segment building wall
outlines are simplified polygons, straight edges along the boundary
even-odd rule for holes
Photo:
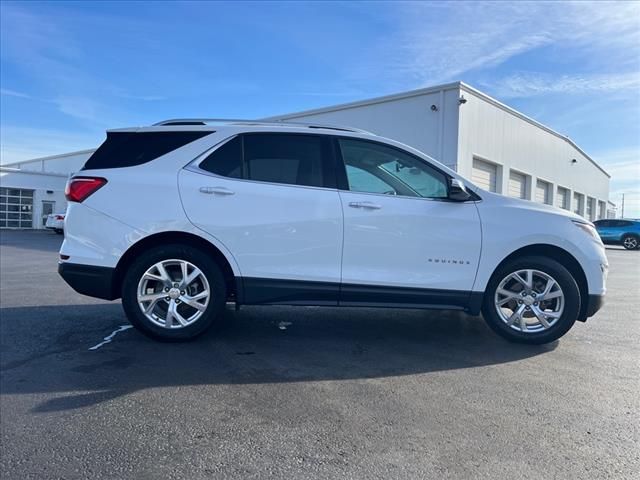
[[[406,98],[385,97],[365,103],[361,102],[307,112],[297,113],[270,118],[270,120],[283,120],[325,123],[360,128],[371,132],[406,144],[427,154],[451,168],[456,169],[458,134],[458,88],[457,84]],[[433,104],[436,110],[431,109]]]
[[[577,148],[564,138],[506,109],[469,89],[463,88],[462,93],[467,101],[460,109],[458,155],[458,171],[467,178],[471,177],[472,166],[474,157],[498,165],[498,180],[497,191],[504,194],[508,192],[509,174],[511,170],[527,175],[527,199],[535,200],[535,187],[538,179],[551,183],[551,203],[556,204],[557,187],[568,188],[571,201],[569,208],[573,212],[577,206],[574,193],[578,193],[584,196],[580,214],[586,215],[588,197],[594,202],[593,219],[606,215],[606,209],[599,206],[606,205],[609,195],[609,177]]]
[[[0,186],[12,189],[34,190],[32,214],[33,218],[32,228],[44,228],[42,220],[43,212],[43,201],[55,202],[54,213],[65,212],[67,203],[64,194],[64,190],[67,178],[67,175],[46,174],[33,172],[17,171],[12,169],[0,168]]]

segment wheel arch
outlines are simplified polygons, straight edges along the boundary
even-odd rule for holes
[[[571,274],[576,281],[579,289],[581,302],[578,319],[585,322],[589,296],[588,291],[588,283],[585,273],[577,259],[569,252],[558,246],[546,244],[535,244],[520,248],[512,252],[508,255],[495,267],[487,285],[492,282],[497,271],[510,261],[526,256],[542,256],[555,260],[566,268]]]
[[[172,231],[167,231],[153,234],[145,237],[130,246],[128,250],[122,255],[115,268],[112,283],[112,288],[119,298],[122,285],[127,268],[140,253],[152,248],[173,243],[189,245],[199,249],[206,253],[211,254],[214,259],[221,269],[224,277],[229,298],[236,300],[241,295],[241,285],[235,274],[230,262],[221,250],[207,239],[192,233]]]

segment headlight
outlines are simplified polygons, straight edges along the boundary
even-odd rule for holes
[[[595,240],[601,243],[601,239],[594,226],[590,224],[574,220],[573,219],[573,224],[584,231],[585,232]]]

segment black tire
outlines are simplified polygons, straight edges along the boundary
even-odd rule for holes
[[[54,232],[57,234],[62,234],[64,233],[63,229],[54,229]]]
[[[580,310],[581,300],[579,287],[570,272],[560,263],[547,257],[533,256],[529,256],[515,259],[500,267],[493,275],[487,287],[483,300],[482,313],[485,320],[492,330],[506,339],[513,342],[528,344],[543,344],[555,341],[569,331],[577,319]],[[501,281],[511,273],[527,269],[534,269],[550,275],[559,285],[564,295],[564,307],[561,315],[557,322],[545,330],[537,332],[522,332],[507,325],[498,314],[494,301],[496,291]]]
[[[173,244],[157,247],[144,253],[134,260],[125,274],[122,286],[122,304],[125,312],[131,324],[144,334],[157,340],[173,342],[190,340],[205,332],[213,323],[222,318],[227,296],[225,280],[220,268],[212,258],[200,250],[189,245]],[[147,270],[161,260],[178,259],[187,261],[199,268],[205,277],[210,289],[210,297],[208,305],[200,317],[189,325],[179,328],[165,328],[152,322],[142,311],[137,299],[137,291],[140,280]]]
[[[622,244],[625,249],[630,250],[634,250],[640,248],[640,240],[637,235],[627,234],[623,236],[622,240]]]

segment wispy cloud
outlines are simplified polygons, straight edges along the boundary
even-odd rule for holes
[[[630,90],[636,91],[640,90],[640,72],[593,74],[557,75],[534,72],[519,72],[490,82],[481,82],[490,87],[497,96],[505,98],[525,97],[557,93],[570,94],[577,94],[607,92],[618,92]]]
[[[1,90],[0,88],[0,95],[4,96],[8,96],[27,99],[31,98],[31,96],[27,94],[13,90],[7,89],[2,88]]]
[[[104,133],[99,131],[83,133],[71,133],[67,131],[51,129],[20,127],[8,125],[2,125],[2,141],[0,145],[0,164],[6,164],[46,156],[64,153],[97,147],[104,140]]]
[[[616,64],[632,70],[638,70],[637,46],[640,42],[640,2],[529,2],[455,2],[435,4],[430,3],[409,3],[399,5],[396,13],[399,32],[386,38],[381,50],[376,48],[376,54],[368,58],[367,62],[377,62],[384,66],[384,74],[403,78],[414,86],[431,84],[457,79],[467,72],[494,67],[522,54],[542,47],[559,46],[583,50],[585,57],[585,67],[589,62],[588,56],[606,50]],[[385,58],[380,63],[380,53]]]

